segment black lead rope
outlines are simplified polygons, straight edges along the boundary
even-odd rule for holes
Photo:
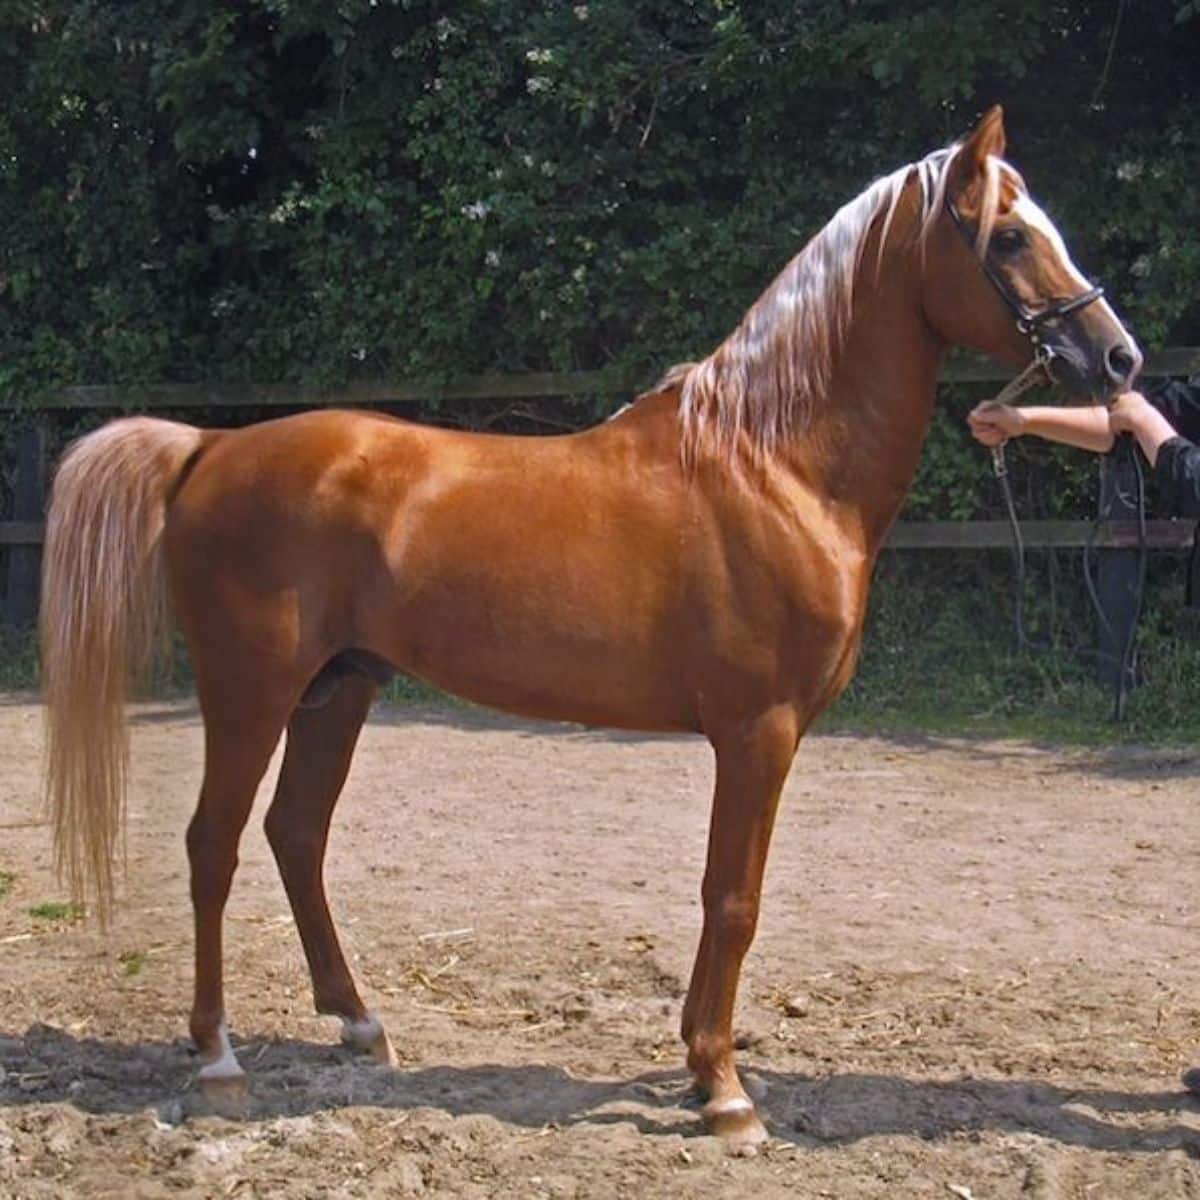
[[[1015,638],[1018,652],[1028,652],[1031,648],[1024,623],[1024,603],[1026,579],[1025,554],[1024,542],[1009,479],[1003,444],[992,448],[992,460],[993,472],[1000,485],[1005,504],[1012,537],[1015,575],[1014,621]]]
[[[1003,442],[991,448],[993,472],[1000,484],[1006,507],[1013,539],[1016,586],[1014,621],[1017,647],[1019,652],[1030,648],[1024,621],[1025,567],[1025,547],[1009,479]],[[1051,354],[1038,343],[1033,360],[1021,373],[1009,382],[993,400],[996,405],[1008,404],[1032,388],[1052,382],[1049,367]]]
[[[1112,518],[1114,506],[1119,502],[1135,509],[1138,533],[1138,568],[1134,592],[1133,610],[1119,658],[1112,719],[1116,723],[1124,721],[1130,685],[1133,681],[1136,665],[1136,632],[1143,604],[1147,562],[1146,512],[1144,472],[1136,450],[1130,443],[1129,447],[1136,483],[1136,491],[1132,499],[1116,487],[1092,524],[1083,549],[1082,569],[1089,600],[1110,644],[1115,646],[1118,640],[1099,597],[1091,565],[1100,531]],[[1019,653],[1032,653],[1036,648],[1029,636],[1025,622],[1026,560],[1024,541],[1012,491],[1003,444],[992,448],[993,472],[1000,486],[1011,530],[1015,573],[1014,620],[1015,639]],[[1095,657],[1107,657],[1103,651],[1093,651]],[[1118,454],[1125,452],[1124,442],[1119,445]]]

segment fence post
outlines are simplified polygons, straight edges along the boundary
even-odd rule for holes
[[[38,419],[20,430],[15,443],[16,467],[14,485],[13,519],[17,521],[40,522],[44,516],[46,485],[46,428],[42,420]],[[9,551],[5,616],[10,625],[26,628],[36,623],[39,597],[41,546],[22,544],[10,546]]]
[[[1104,620],[1098,621],[1099,682],[1120,696],[1125,650],[1134,632],[1137,616],[1140,551],[1136,548],[1099,550],[1097,573],[1097,593]],[[1136,450],[1129,454],[1116,452],[1101,459],[1098,516],[1103,521],[1134,521],[1138,520],[1136,470],[1132,457]],[[1123,683],[1126,691],[1135,685],[1135,672],[1131,663]]]

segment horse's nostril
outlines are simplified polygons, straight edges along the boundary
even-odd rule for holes
[[[1112,346],[1107,352],[1105,359],[1106,368],[1110,378],[1114,383],[1123,384],[1129,382],[1134,374],[1138,364],[1138,359],[1130,349],[1122,345]]]

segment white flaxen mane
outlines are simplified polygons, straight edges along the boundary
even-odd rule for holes
[[[745,431],[756,454],[768,452],[775,444],[805,427],[816,405],[828,392],[852,312],[855,281],[872,226],[881,215],[880,258],[904,188],[915,174],[920,188],[922,238],[940,213],[959,145],[937,151],[872,183],[863,193],[842,207],[825,227],[795,256],[745,315],[735,331],[702,362],[672,367],[658,387],[681,387],[680,415],[685,459],[692,461],[702,442],[728,455]],[[1022,187],[1018,174],[1007,164],[991,156],[987,159],[979,208],[977,249],[982,253],[997,215],[1002,173]]]

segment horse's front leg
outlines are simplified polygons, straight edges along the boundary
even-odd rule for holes
[[[766,1139],[766,1131],[738,1077],[733,1058],[732,1017],[742,960],[752,941],[757,922],[763,873],[779,797],[795,752],[801,726],[797,713],[789,707],[780,707],[712,736],[717,761],[716,784],[702,894],[704,913],[703,929],[683,1014],[682,1035],[688,1047],[688,1064],[707,1102],[702,1113],[711,1131],[728,1139],[735,1147],[750,1147]]]

